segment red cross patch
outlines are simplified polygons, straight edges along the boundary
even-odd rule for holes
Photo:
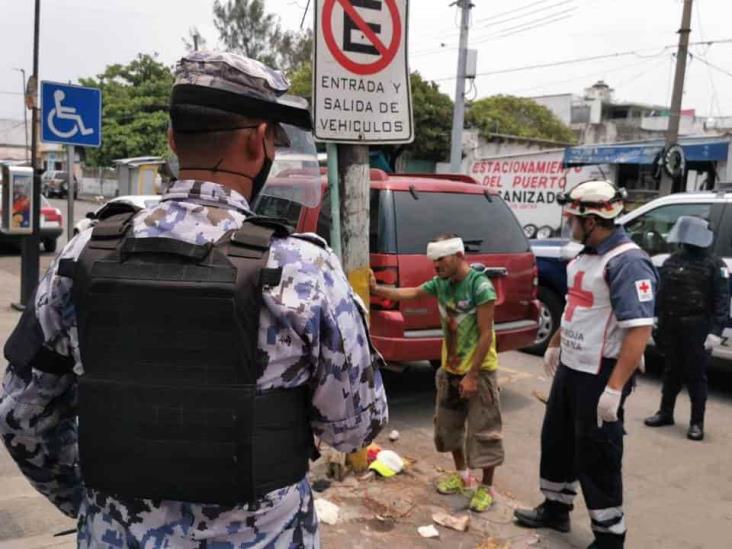
[[[641,302],[645,302],[652,301],[654,296],[653,297],[652,285],[650,279],[643,279],[635,282],[638,299]]]

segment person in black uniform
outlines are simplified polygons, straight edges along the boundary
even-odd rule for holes
[[[711,350],[722,342],[721,334],[729,318],[729,272],[724,262],[708,250],[715,238],[705,219],[689,216],[681,216],[668,235],[668,242],[680,243],[680,249],[666,260],[660,271],[660,288],[657,298],[658,327],[655,338],[658,347],[665,356],[665,367],[660,408],[656,414],[645,419],[645,424],[651,428],[674,424],[673,414],[676,398],[685,381],[691,401],[691,417],[687,437],[698,442],[704,438],[704,418],[707,395],[707,370],[711,357]]]

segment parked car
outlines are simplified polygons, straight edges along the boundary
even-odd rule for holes
[[[536,264],[522,229],[511,210],[499,196],[487,192],[470,177],[454,175],[390,175],[372,168],[370,198],[370,264],[379,283],[405,287],[418,286],[435,276],[433,264],[425,255],[427,242],[443,233],[458,233],[465,241],[469,261],[485,269],[497,291],[495,323],[498,351],[522,348],[535,339],[539,306],[536,300]],[[374,343],[387,360],[395,362],[428,360],[438,364],[441,354],[442,333],[436,299],[431,297],[405,303],[397,303],[380,299],[371,299],[371,332]],[[254,207],[258,214],[284,218],[299,232],[315,232],[329,242],[331,224],[330,197],[324,182],[324,196],[320,206],[311,209],[275,196],[262,196]]]
[[[708,220],[715,233],[715,241],[711,249],[727,263],[728,268],[732,269],[732,192],[719,191],[678,193],[658,198],[620,217],[617,223],[623,226],[633,240],[650,255],[655,266],[660,267],[669,255],[676,249],[676,245],[667,243],[666,238],[679,216],[687,215],[697,216]],[[536,256],[539,273],[539,299],[541,303],[540,324],[536,342],[524,350],[538,354],[543,353],[550,337],[558,327],[565,301],[566,288],[566,265],[583,247],[566,239],[550,239],[541,241],[532,241],[532,250]],[[713,350],[713,356],[732,361],[732,347],[729,340],[732,335],[732,319],[725,330],[723,343]]]
[[[57,239],[63,232],[63,216],[61,211],[51,205],[45,197],[41,196],[41,202],[40,235],[41,243],[45,252],[54,253],[57,248]],[[0,232],[0,243],[6,243],[19,244],[24,235],[11,235]]]
[[[68,171],[48,170],[41,175],[42,187],[42,194],[49,198],[55,197],[62,198],[66,197],[68,194]],[[78,198],[78,181],[75,175],[73,177],[73,185],[74,198]]]
[[[132,210],[138,211],[142,209],[153,207],[158,204],[161,198],[159,195],[126,195],[111,199],[94,212],[87,213],[86,216],[76,223],[73,230],[73,234],[76,235],[85,230],[93,226],[100,220],[114,215]]]

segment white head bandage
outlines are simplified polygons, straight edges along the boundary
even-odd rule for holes
[[[431,260],[435,261],[447,256],[465,252],[464,244],[461,238],[457,237],[449,239],[435,242],[430,242],[427,247],[427,255]]]

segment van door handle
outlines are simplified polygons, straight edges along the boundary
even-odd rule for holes
[[[472,263],[470,267],[479,272],[484,274],[490,278],[504,277],[508,275],[508,269],[501,267],[488,267],[481,263]]]

